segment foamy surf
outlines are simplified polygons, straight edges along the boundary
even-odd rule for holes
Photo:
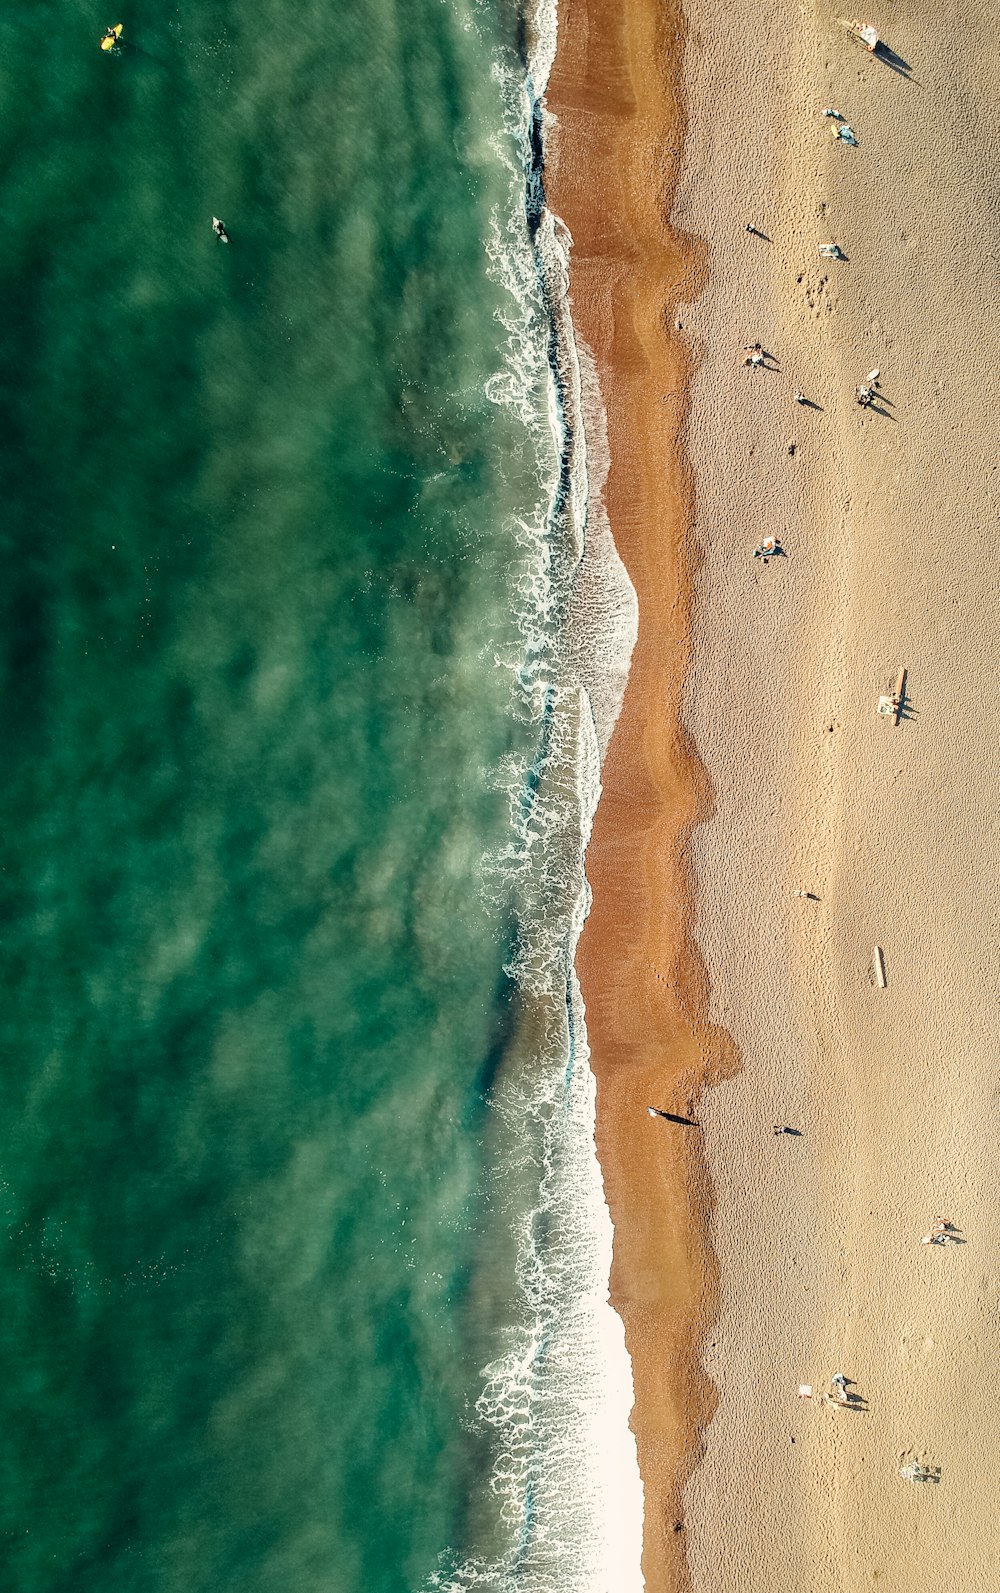
[[[615,547],[601,497],[608,461],[605,420],[594,363],[575,337],[568,296],[570,234],[544,201],[542,156],[548,120],[540,104],[556,50],[556,6],[545,0],[534,14],[527,74],[497,65],[508,120],[496,148],[511,170],[510,206],[494,216],[489,250],[493,271],[509,291],[504,366],[488,387],[490,397],[520,415],[536,450],[541,508],[537,522],[515,527],[524,554],[518,588],[520,657],[497,660],[512,672],[520,712],[538,726],[537,751],[530,768],[508,768],[512,834],[506,850],[489,860],[489,876],[514,898],[519,938],[510,969],[537,1017],[535,1048],[506,1075],[494,1096],[511,1156],[537,1176],[537,1201],[517,1221],[516,1307],[501,1351],[485,1369],[475,1416],[493,1435],[492,1487],[509,1545],[501,1559],[475,1556],[433,1578],[442,1593],[478,1588],[515,1593],[638,1593],[641,1588],[643,1494],[630,1418],[635,1396],[623,1325],[608,1299],[613,1233],[595,1148],[596,1091],[574,958],[590,901],[583,863],[600,791],[600,764],[621,705],[637,628],[636,596]]]

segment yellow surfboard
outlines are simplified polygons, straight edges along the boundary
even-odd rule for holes
[[[102,38],[100,42],[102,51],[110,51],[114,49],[122,35],[123,31],[123,24],[119,23],[109,30]]]

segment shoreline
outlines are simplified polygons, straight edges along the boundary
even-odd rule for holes
[[[682,1499],[715,1398],[700,1361],[702,1338],[717,1309],[717,1269],[707,1234],[710,1196],[700,1134],[648,1117],[647,1104],[689,1115],[705,1084],[732,1071],[735,1058],[729,1036],[707,1024],[708,979],[693,937],[693,888],[687,838],[712,807],[707,780],[680,714],[689,659],[695,562],[692,539],[693,484],[683,445],[692,357],[689,346],[667,332],[678,304],[698,295],[705,257],[695,237],[679,235],[668,222],[678,178],[685,120],[681,76],[685,23],[679,3],[657,18],[645,0],[631,0],[623,12],[609,0],[560,0],[556,54],[546,92],[545,186],[548,205],[571,233],[569,294],[575,337],[595,363],[607,420],[609,464],[603,499],[617,550],[638,597],[639,627],[623,702],[603,764],[601,794],[585,859],[593,900],[575,957],[597,1090],[597,1150],[614,1231],[610,1297],[624,1324],[636,1397],[631,1418],[644,1490],[643,1572],[647,1589],[671,1593],[688,1581]]]
[[[614,1233],[611,1297],[624,1322],[636,1396],[632,1418],[645,1494],[643,1572],[649,1593],[768,1593],[808,1585],[813,1593],[939,1593],[942,1586],[978,1587],[998,1548],[993,1508],[1000,1468],[983,1393],[1000,1353],[995,942],[1000,890],[990,866],[1000,762],[992,532],[1000,410],[988,402],[997,334],[1000,141],[989,115],[1000,72],[989,18],[965,15],[949,33],[922,0],[902,16],[872,16],[893,34],[881,59],[859,50],[826,4],[795,29],[738,1],[726,13],[694,0],[655,18],[644,0],[561,0],[558,47],[546,99],[557,120],[545,147],[548,202],[571,231],[570,294],[575,335],[595,360],[607,414],[611,462],[603,502],[639,604],[639,633],[585,862],[594,902],[576,955],[597,1084],[597,1146]],[[825,1387],[840,1367],[863,1401],[848,1417],[797,1396],[799,1383]],[[912,711],[890,730],[873,709],[905,664]],[[687,1114],[707,1083],[698,1110],[705,1136],[644,1118],[647,1104]],[[769,373],[746,372],[738,351],[756,338],[778,354]],[[861,135],[854,149],[832,141],[823,107],[838,107]],[[919,1242],[935,1213],[948,1213],[958,1237],[941,1250]],[[787,556],[763,568],[750,553],[763,534],[783,537]],[[879,403],[859,411],[854,388],[879,367]],[[908,1463],[941,1467],[936,1488],[908,1487]],[[871,945],[886,947],[888,987],[874,988]]]

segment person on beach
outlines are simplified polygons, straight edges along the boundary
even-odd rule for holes
[[[831,1382],[831,1392],[826,1393],[822,1396],[824,1405],[851,1406],[854,1402],[848,1391],[847,1385],[850,1380],[842,1372],[832,1375]]]
[[[657,1117],[683,1126],[700,1127],[699,1123],[694,1119],[649,1106],[647,1106],[647,1112],[650,1117]]]
[[[753,550],[754,559],[761,558],[766,565],[770,557],[784,556],[784,550],[781,543],[781,539],[776,537],[766,538],[758,547]]]
[[[761,345],[759,342],[744,348],[744,365],[756,367],[763,365],[765,356]]]
[[[866,407],[870,406],[875,396],[871,388],[866,385],[858,386],[856,394],[856,401],[862,407]]]
[[[900,1466],[900,1476],[905,1480],[916,1483],[940,1482],[940,1468],[926,1464],[915,1459]]]
[[[921,1244],[932,1244],[939,1245],[947,1243],[955,1238],[953,1226],[950,1220],[943,1217],[936,1217],[930,1230],[921,1240]]]
[[[795,402],[801,405],[805,405],[807,402],[807,397],[802,393],[797,391],[793,394]]]

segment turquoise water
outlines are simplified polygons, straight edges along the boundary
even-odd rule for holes
[[[487,265],[490,214],[509,203],[509,175],[490,139],[501,118],[491,63],[513,46],[513,9],[440,0],[311,0],[292,11],[269,0],[189,0],[123,13],[126,50],[108,59],[96,44],[113,15],[63,3],[23,6],[0,17],[4,164],[0,423],[2,736],[0,935],[4,969],[0,1085],[0,1552],[4,1586],[30,1593],[416,1593],[440,1561],[491,1529],[480,1486],[486,1459],[471,1413],[490,1327],[469,1304],[495,1178],[485,1167],[490,1087],[510,1029],[509,918],[484,881],[483,856],[506,845],[510,818],[498,768],[533,756],[504,661],[516,658],[513,519],[536,509],[536,456],[519,420],[485,395],[500,364],[504,294]],[[494,1315],[513,1286],[509,1247],[498,1243],[487,1294]],[[229,226],[228,248],[211,236],[213,213]]]

